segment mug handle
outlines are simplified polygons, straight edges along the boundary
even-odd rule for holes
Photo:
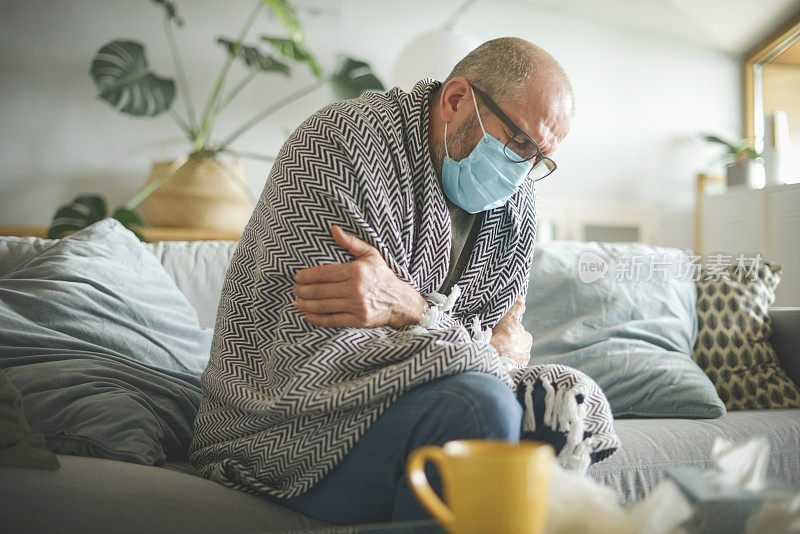
[[[409,457],[406,470],[408,481],[415,495],[427,510],[449,531],[453,529],[456,520],[455,515],[438,496],[429,484],[424,470],[426,461],[432,461],[441,474],[444,457],[441,447],[429,445],[415,449]]]

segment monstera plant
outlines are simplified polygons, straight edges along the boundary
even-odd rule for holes
[[[168,0],[152,0],[164,11],[164,28],[175,69],[176,79],[159,75],[149,68],[144,44],[133,40],[115,40],[101,47],[91,65],[90,71],[99,98],[121,113],[137,117],[152,117],[168,113],[186,137],[191,147],[186,155],[173,161],[155,163],[144,187],[123,205],[116,208],[110,215],[135,232],[147,223],[174,226],[237,227],[241,229],[252,207],[253,197],[246,184],[240,165],[225,158],[250,158],[267,161],[275,159],[270,155],[238,151],[232,146],[245,132],[280,109],[328,84],[337,99],[353,98],[370,89],[382,90],[383,86],[365,62],[342,56],[332,72],[325,72],[307,46],[295,11],[288,0],[257,0],[236,38],[217,37],[216,42],[226,53],[226,58],[202,110],[195,109],[175,36],[175,29],[184,25],[174,3]],[[313,82],[276,100],[229,133],[221,137],[211,136],[218,118],[247,85],[258,76],[268,74],[288,77],[297,66],[307,67],[315,77]],[[101,195],[83,194],[56,210],[47,237],[57,238],[109,216],[107,204]],[[245,43],[248,33],[264,10],[270,10],[283,27],[285,35],[261,35],[257,42]],[[237,61],[247,68],[244,76],[228,87],[227,83],[232,65]],[[178,111],[173,105],[180,92],[184,110]],[[141,204],[144,212],[144,219],[135,211]]]

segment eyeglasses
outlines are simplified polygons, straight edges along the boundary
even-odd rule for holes
[[[472,84],[472,88],[486,105],[512,132],[512,136],[504,147],[504,154],[511,162],[518,163],[534,159],[534,164],[528,175],[534,182],[541,180],[554,172],[558,166],[553,160],[543,154],[535,141],[502,112],[498,106],[481,90]]]

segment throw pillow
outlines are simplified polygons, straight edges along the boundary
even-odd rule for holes
[[[59,453],[102,457],[148,464],[185,458],[191,439],[193,421],[202,394],[200,377],[209,357],[212,329],[200,329],[196,312],[157,260],[134,235],[114,219],[106,219],[55,242],[0,276],[0,365],[24,398],[25,414],[32,428],[45,436],[48,448]]]
[[[57,456],[46,449],[44,438],[41,434],[32,432],[23,412],[21,395],[9,380],[4,371],[0,368],[0,465],[24,467],[34,467],[50,469],[58,469],[60,465]]]
[[[783,370],[769,341],[771,327],[768,309],[775,299],[775,292],[780,281],[782,267],[772,262],[762,260],[744,268],[740,265],[727,265],[720,269],[706,265],[697,280],[698,295],[697,310],[699,331],[694,351],[694,359],[716,386],[719,395],[729,410],[781,408],[800,408],[800,391]]]
[[[693,278],[684,275],[683,270],[689,262],[689,251],[634,243],[560,242],[537,244],[522,323],[533,335],[532,363],[556,363],[576,368],[593,378],[606,394],[615,417],[664,417],[714,418],[725,414],[725,408],[710,381],[692,359],[692,349],[696,332],[696,290]]]

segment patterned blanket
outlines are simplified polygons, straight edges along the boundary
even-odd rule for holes
[[[535,238],[535,188],[528,182],[504,206],[479,214],[481,229],[468,262],[449,299],[437,293],[447,275],[451,237],[449,214],[428,149],[428,104],[439,83],[423,79],[408,93],[396,88],[386,93],[369,92],[356,99],[337,103],[320,110],[299,126],[282,148],[231,261],[222,292],[208,366],[202,375],[203,394],[189,459],[201,476],[253,494],[289,498],[302,494],[327,474],[344,456],[382,412],[406,390],[443,376],[475,370],[498,376],[531,404],[533,385],[548,383],[548,411],[537,419],[528,405],[524,419],[527,430],[544,423],[569,435],[560,459],[566,465],[585,470],[590,453],[600,460],[618,447],[608,403],[594,382],[578,372],[561,366],[520,367],[487,344],[491,329],[527,289]],[[377,248],[396,275],[416,288],[436,310],[424,324],[395,329],[387,326],[369,329],[313,327],[294,306],[291,288],[297,270],[321,264],[351,261],[352,257],[334,242],[329,230],[334,223]]]

